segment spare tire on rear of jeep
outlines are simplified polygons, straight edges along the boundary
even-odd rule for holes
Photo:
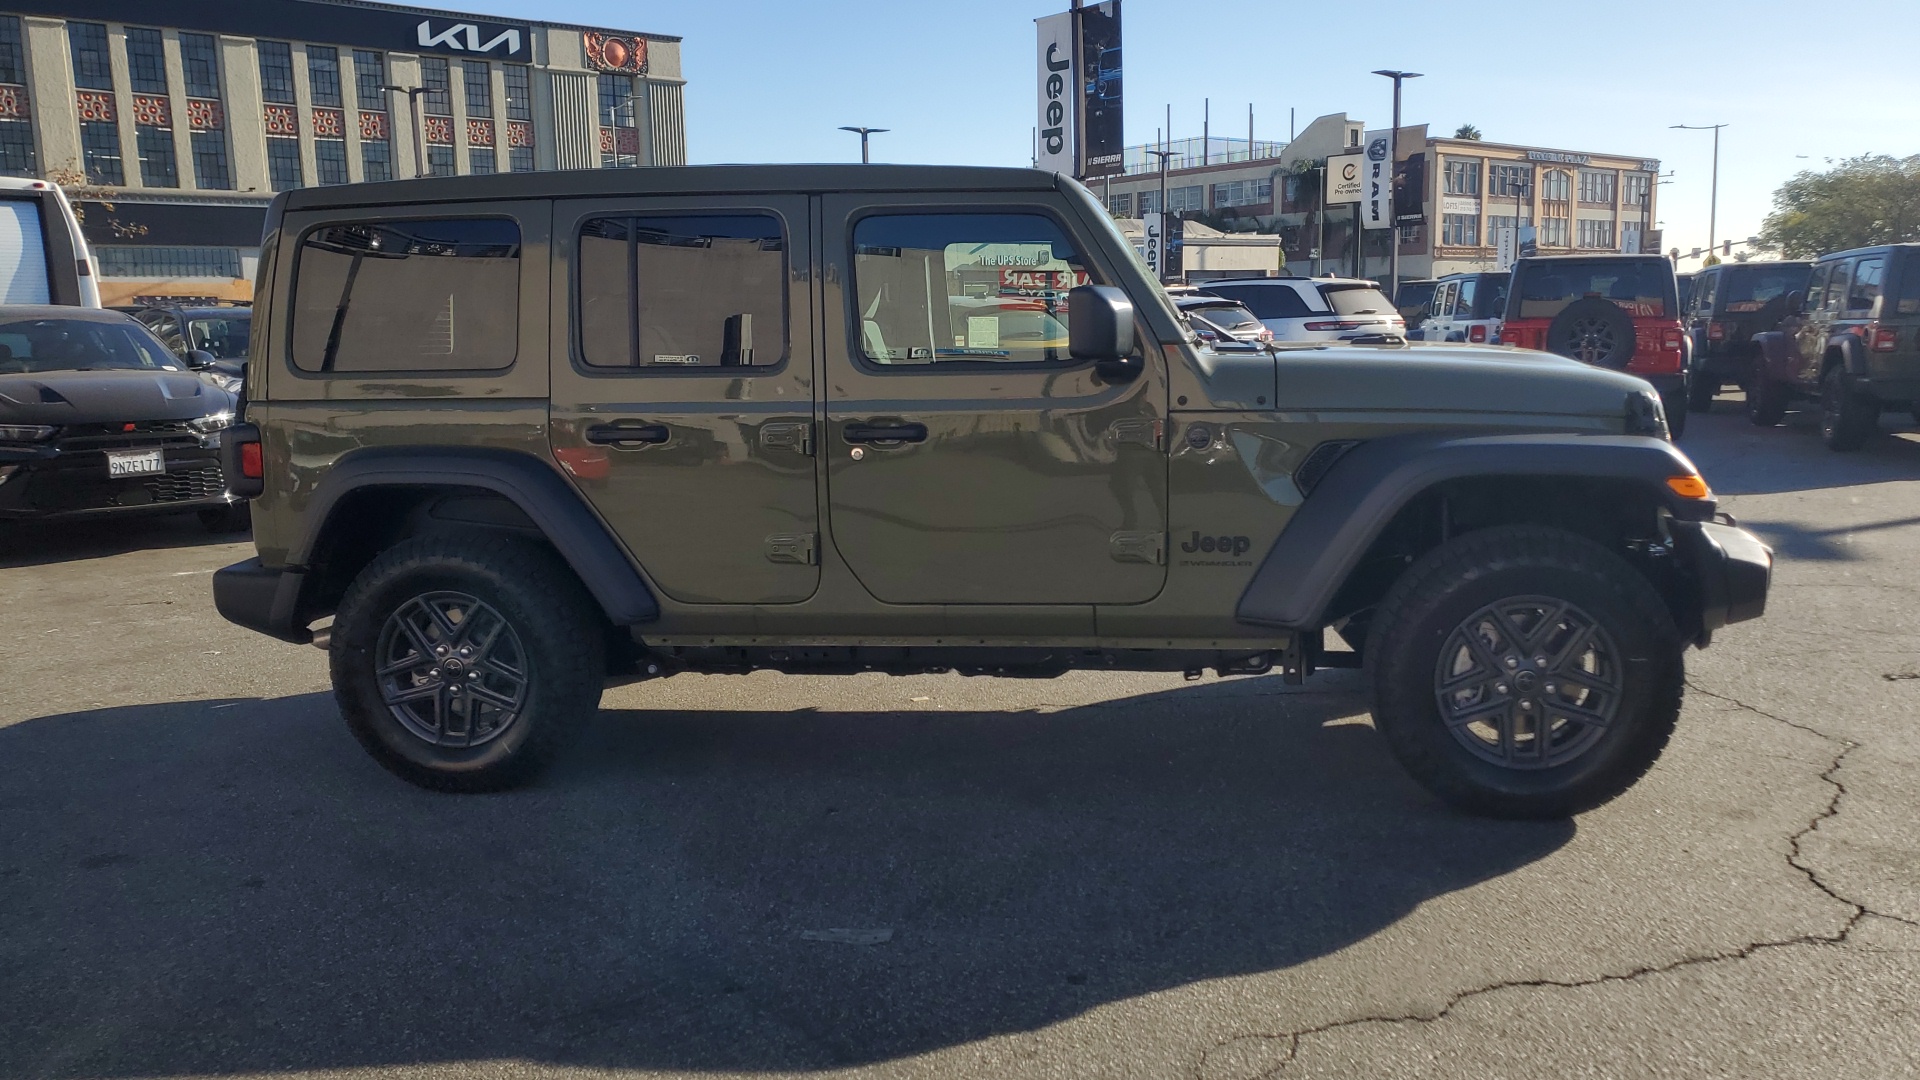
[[[1634,355],[1635,333],[1631,318],[1617,304],[1602,298],[1589,296],[1571,303],[1553,319],[1546,333],[1546,350],[1596,366],[1617,370],[1623,370]]]

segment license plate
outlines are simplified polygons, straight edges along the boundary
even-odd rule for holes
[[[162,474],[165,470],[163,451],[159,449],[150,450],[107,452],[109,477],[125,477]]]

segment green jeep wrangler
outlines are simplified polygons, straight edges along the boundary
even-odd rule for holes
[[[1498,816],[1562,815],[1601,803],[1636,781],[1666,744],[1681,703],[1683,649],[1763,610],[1771,553],[1724,518],[1694,466],[1668,440],[1660,401],[1643,380],[1540,353],[1477,347],[1205,347],[1139,263],[1096,199],[1075,181],[1032,170],[890,166],[737,166],[459,177],[289,191],[273,202],[260,264],[246,421],[226,441],[233,475],[249,477],[259,557],[218,572],[213,594],[225,618],[283,640],[324,645],[347,724],[380,763],[410,781],[441,790],[493,790],[528,779],[595,710],[604,685],[686,672],[929,673],[1047,677],[1082,668],[1305,677],[1318,668],[1365,666],[1377,725],[1405,767],[1447,802]]]

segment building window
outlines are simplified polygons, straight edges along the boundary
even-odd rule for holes
[[[1581,219],[1578,223],[1578,247],[1584,249],[1596,249],[1605,250],[1614,248],[1613,223],[1609,220]]]
[[[104,24],[80,22],[67,23],[75,85],[79,89],[113,90],[106,28]]]
[[[168,89],[162,33],[157,29],[129,27],[124,31],[131,90],[136,93],[149,94],[167,94]]]
[[[431,57],[421,57],[420,62],[422,87],[427,91],[422,95],[423,109],[427,115],[451,116],[450,77],[449,61],[445,58]]]
[[[1579,200],[1583,203],[1606,205],[1613,206],[1616,178],[1614,173],[1588,170],[1582,170],[1579,174]]]
[[[1547,247],[1565,248],[1569,246],[1569,219],[1561,217],[1543,217],[1538,242],[1540,246]]]
[[[1272,198],[1272,183],[1270,179],[1239,180],[1213,184],[1213,204],[1215,208],[1234,207],[1269,203]]]
[[[355,76],[357,107],[366,111],[387,111],[387,92],[380,88],[386,84],[384,54],[376,51],[355,49],[352,53]]]
[[[455,155],[453,147],[441,144],[429,144],[426,148],[426,159],[429,176],[452,176],[456,174]]]
[[[185,90],[189,97],[216,99],[222,96],[219,74],[219,60],[216,40],[212,35],[184,32],[179,34]]]
[[[343,106],[343,94],[338,50],[332,46],[308,45],[306,51],[309,73],[310,102],[315,106],[337,108]]]
[[[469,148],[469,173],[475,175],[496,173],[497,169],[496,156],[492,147],[475,146]]]
[[[1564,202],[1571,200],[1571,177],[1566,171],[1554,170],[1545,174],[1542,185],[1542,192],[1544,200]]]
[[[290,45],[284,42],[258,41],[255,45],[259,60],[262,100],[269,103],[295,104],[293,64]]]
[[[147,187],[173,188],[179,185],[172,129],[142,125],[136,128],[136,142],[142,182]]]
[[[233,185],[228,152],[223,131],[195,131],[190,133],[190,144],[193,159],[196,187],[206,190],[231,190]]]
[[[521,173],[534,171],[536,166],[533,147],[528,146],[516,146],[508,148],[509,166],[510,172]]]
[[[1160,193],[1156,188],[1138,192],[1138,213],[1143,217],[1150,214],[1160,213]]]
[[[24,44],[19,16],[0,15],[0,83],[22,85],[27,82],[24,59]]]
[[[1422,224],[1417,222],[1398,225],[1399,243],[1404,246],[1409,245],[1418,245],[1421,241]]]
[[[185,277],[238,278],[243,275],[239,249],[217,247],[118,246],[93,246],[92,251],[99,261],[103,276],[118,278],[170,278]]]
[[[1651,176],[1646,173],[1627,173],[1623,179],[1622,186],[1622,199],[1625,206],[1644,206],[1648,204],[1651,190]]]
[[[530,72],[528,66],[508,64],[503,65],[506,117],[511,120],[531,120]]]
[[[1168,189],[1167,200],[1169,212],[1175,213],[1188,212],[1202,212],[1206,210],[1204,185],[1193,185]]]
[[[1132,195],[1128,193],[1122,193],[1111,196],[1109,209],[1112,214],[1122,217],[1130,216],[1132,211]]]
[[[363,138],[361,142],[363,165],[363,179],[368,182],[383,181],[393,179],[391,155],[391,143],[387,141],[368,140]]]
[[[18,117],[0,119],[0,175],[23,177],[38,177],[38,167],[32,123],[27,116],[24,100]],[[26,79],[22,30],[19,17],[10,15],[0,15],[0,83],[24,86]]]
[[[1447,246],[1478,246],[1478,217],[1473,215],[1448,214],[1443,215],[1441,244]]]
[[[1517,164],[1490,164],[1487,189],[1489,197],[1525,197],[1531,194],[1533,171],[1531,165]]]
[[[467,113],[469,117],[492,118],[492,88],[490,67],[485,61],[462,61]]]
[[[281,137],[270,137],[266,139],[270,183],[274,191],[283,191],[302,187],[304,183],[299,142],[297,138]]]
[[[1457,195],[1478,195],[1480,191],[1480,180],[1481,162],[1477,159],[1464,159],[1448,158],[1445,163],[1444,178],[1444,194]]]
[[[125,181],[120,139],[117,124],[111,121],[87,121],[80,124],[84,172],[89,183],[104,186],[123,186]]]
[[[344,139],[327,139],[314,140],[316,167],[316,183],[321,186],[349,183],[346,146]]]
[[[601,129],[601,160],[603,168],[639,166],[637,119],[635,110],[634,81],[629,75],[600,74],[598,81],[599,119]]]

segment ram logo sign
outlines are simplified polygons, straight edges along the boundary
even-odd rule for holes
[[[454,23],[436,33],[431,20],[422,20],[417,25],[418,44],[421,48],[480,54],[489,54],[501,49],[501,55],[511,57],[520,55],[523,51],[525,38],[521,29],[488,24],[484,30],[481,25],[472,23]]]

